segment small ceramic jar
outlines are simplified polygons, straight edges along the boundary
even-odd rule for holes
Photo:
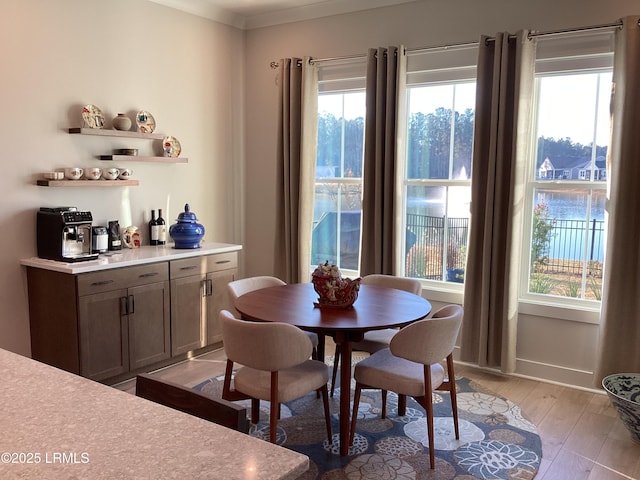
[[[184,212],[178,215],[177,223],[170,226],[169,230],[169,234],[175,244],[175,248],[180,249],[191,249],[200,247],[200,243],[205,233],[205,227],[197,222],[196,215],[192,212],[190,210],[189,204],[185,204]]]
[[[124,131],[130,131],[132,124],[132,120],[123,113],[118,113],[116,117],[113,119],[112,124],[114,129]]]

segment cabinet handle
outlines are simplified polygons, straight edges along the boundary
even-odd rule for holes
[[[134,295],[130,295],[128,298],[129,301],[128,302],[129,306],[128,311],[129,309],[128,314],[131,315],[135,313],[135,304]]]
[[[120,315],[123,316],[129,315],[128,314],[128,306],[127,297],[120,297]]]
[[[113,283],[113,280],[106,280],[102,281],[94,282],[90,285],[93,286],[102,286],[107,285]]]
[[[207,296],[212,296],[213,290],[212,284],[212,280],[211,279],[207,279]]]
[[[220,260],[215,262],[219,265],[222,264],[230,263],[230,260]]]
[[[139,275],[139,278],[144,278],[151,277],[155,276],[159,274],[158,272],[149,272],[151,273],[147,273]]]
[[[188,270],[192,270],[198,268],[198,266],[194,265],[192,266],[180,267],[180,270],[183,271]]]

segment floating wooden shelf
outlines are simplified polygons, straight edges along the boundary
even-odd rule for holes
[[[149,156],[125,155],[101,155],[98,157],[100,160],[109,161],[113,160],[118,161],[133,161],[140,162],[163,163],[188,163],[188,158],[184,157],[171,157]]]
[[[37,180],[37,186],[54,187],[84,187],[88,186],[95,187],[109,187],[132,186],[139,186],[139,180]]]
[[[129,138],[150,139],[157,139],[162,140],[165,136],[164,134],[156,133],[147,133],[132,131],[125,131],[106,129],[82,128],[69,128],[69,134],[75,134],[99,136],[125,137]]]

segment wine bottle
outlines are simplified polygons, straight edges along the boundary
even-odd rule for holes
[[[158,225],[155,216],[155,210],[151,210],[151,219],[149,222],[149,233],[150,245],[158,245]]]
[[[157,244],[160,245],[166,245],[166,223],[162,215],[162,209],[158,209],[158,217],[156,222],[158,231]]]

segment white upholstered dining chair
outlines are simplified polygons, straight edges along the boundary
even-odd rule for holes
[[[328,399],[328,367],[322,362],[309,359],[312,347],[309,337],[296,327],[285,323],[273,322],[254,322],[237,319],[228,311],[224,310],[219,313],[224,347],[227,358],[222,398],[230,401],[251,398],[251,420],[255,425],[259,420],[259,406],[260,400],[270,401],[270,442],[276,443],[276,432],[280,409],[280,404],[299,398],[315,390],[322,395],[327,433],[329,444],[332,440],[331,421]],[[233,369],[236,363],[242,366],[234,374]],[[233,390],[230,384],[233,376]]]
[[[391,340],[389,348],[380,350],[357,364],[354,373],[356,384],[349,442],[353,442],[361,393],[362,389],[382,389],[382,418],[386,418],[386,392],[392,391],[404,396],[412,396],[426,411],[430,461],[431,469],[434,469],[435,460],[434,447],[434,428],[432,394],[433,390],[445,390],[450,392],[455,434],[455,438],[459,439],[457,400],[453,356],[453,352],[463,316],[463,308],[458,305],[447,305],[434,313],[432,317],[415,322],[399,331]],[[447,370],[439,363],[446,359]]]
[[[397,289],[406,291],[420,296],[422,292],[422,285],[420,281],[416,279],[389,275],[377,274],[371,274],[362,278],[361,285],[371,285]],[[398,331],[398,329],[390,329],[373,330],[365,332],[364,337],[362,341],[353,343],[352,348],[355,351],[363,351],[371,354],[388,347],[391,340]],[[336,345],[332,375],[331,396],[333,396],[335,387],[335,383],[341,352],[340,346]]]
[[[255,276],[236,280],[228,283],[228,291],[232,302],[242,295],[252,291],[270,287],[286,285],[285,282],[276,277],[270,276]],[[316,333],[303,331],[311,340],[313,348],[311,356],[313,359],[317,359],[317,351],[319,339]],[[238,316],[241,316],[239,312],[237,312]]]

